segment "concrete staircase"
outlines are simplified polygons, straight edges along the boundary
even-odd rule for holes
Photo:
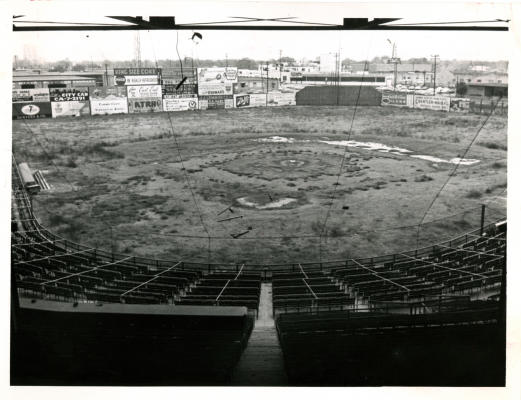
[[[248,342],[247,347],[243,353],[233,374],[231,384],[235,386],[287,386],[287,380],[282,352],[275,327],[272,309],[272,287],[271,283],[263,283],[261,287],[261,292],[258,317],[255,327]]]

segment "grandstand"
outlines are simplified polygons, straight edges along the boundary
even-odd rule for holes
[[[39,223],[32,210],[31,196],[24,185],[17,163],[13,157],[12,196],[12,236],[11,255],[13,292],[11,378],[12,384],[92,384],[229,385],[238,362],[256,323],[263,326],[266,305],[282,351],[289,385],[503,385],[505,362],[505,285],[506,221],[499,221],[489,226],[431,246],[397,254],[338,262],[298,263],[283,265],[221,264],[149,259],[103,251],[78,244],[55,235]],[[266,304],[261,304],[261,294],[267,287],[273,291]],[[260,376],[257,385],[270,384]]]

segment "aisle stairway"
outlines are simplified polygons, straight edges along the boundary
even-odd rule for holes
[[[287,385],[287,381],[282,352],[278,339],[272,312],[272,287],[271,283],[262,283],[258,318],[254,329],[251,335],[247,346],[233,374],[231,384],[235,386],[283,386]]]

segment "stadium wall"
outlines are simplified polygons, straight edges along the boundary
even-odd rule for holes
[[[362,86],[308,86],[296,93],[296,105],[310,105],[323,106],[327,105],[350,106],[358,105],[365,106],[380,106],[382,99],[382,94],[372,87]]]

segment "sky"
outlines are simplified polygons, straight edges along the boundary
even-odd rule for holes
[[[257,60],[278,59],[281,51],[283,56],[288,56],[299,60],[303,58],[313,59],[324,53],[340,51],[341,57],[362,60],[384,55],[391,56],[391,46],[388,40],[396,43],[398,56],[405,59],[415,57],[428,57],[437,53],[441,59],[480,60],[492,61],[509,59],[509,34],[505,32],[454,32],[366,31],[322,32],[300,31],[293,32],[273,31],[201,31],[203,38],[197,45],[191,39],[193,31],[188,30],[182,31],[140,31],[140,42],[142,59],[176,59],[176,40],[181,58],[190,57],[201,59],[233,59],[248,57]],[[136,33],[132,31],[86,32],[14,32],[14,54],[21,58],[32,54],[43,60],[55,61],[67,58],[72,61],[93,60],[130,60],[134,58],[135,39]]]

